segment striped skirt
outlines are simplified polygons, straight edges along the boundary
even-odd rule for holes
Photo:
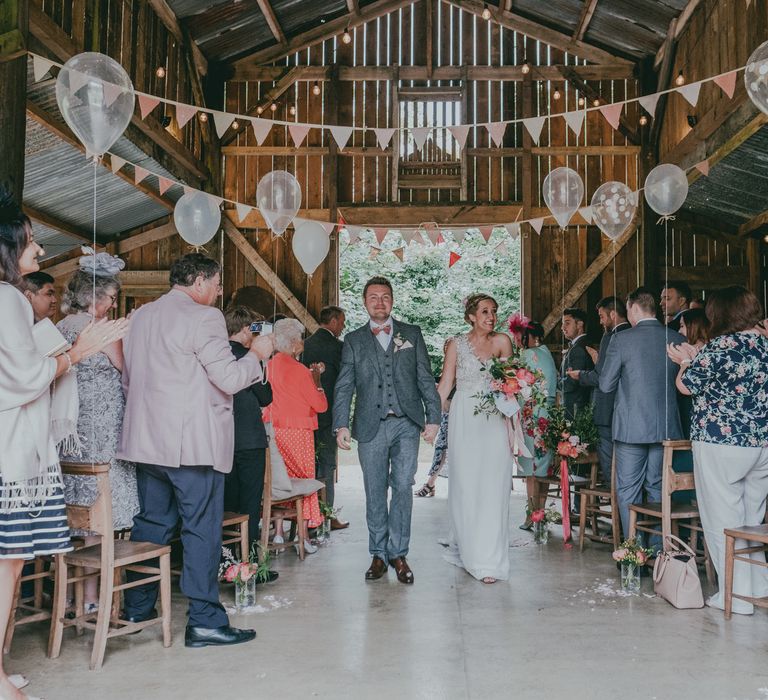
[[[54,486],[52,494],[41,504],[33,507],[18,505],[6,511],[0,510],[0,559],[33,559],[38,556],[56,554],[72,550],[69,533],[63,490],[60,482]],[[0,478],[0,490],[3,482]]]

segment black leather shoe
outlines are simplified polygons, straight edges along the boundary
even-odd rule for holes
[[[256,636],[255,630],[249,629],[242,630],[226,625],[216,628],[209,628],[189,625],[186,627],[185,640],[185,646],[194,648],[210,646],[232,645],[247,642],[253,640]]]
[[[264,583],[271,583],[275,581],[279,577],[279,573],[275,571],[268,571],[267,581],[257,580],[256,583],[258,585]]]

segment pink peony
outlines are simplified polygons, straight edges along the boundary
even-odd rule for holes
[[[636,554],[637,563],[640,565],[644,565],[646,562],[648,557],[647,556],[643,551],[638,551]]]
[[[520,391],[520,385],[516,379],[511,378],[506,380],[502,390],[505,395],[514,395]]]
[[[240,573],[240,579],[242,582],[246,582],[255,574],[251,565],[247,563],[244,563],[240,565],[239,575]]]
[[[618,562],[622,561],[628,556],[628,551],[625,547],[621,549],[615,550],[612,554],[613,559]]]
[[[504,382],[497,379],[493,379],[490,384],[491,391],[497,392],[501,392],[504,386]]]
[[[237,576],[238,572],[239,564],[233,564],[228,567],[225,572],[224,577],[227,582],[233,582]]]
[[[545,512],[542,508],[531,512],[531,521],[535,523],[542,522],[545,517]]]
[[[520,381],[525,383],[529,385],[533,384],[535,380],[535,376],[528,369],[521,368],[516,371],[516,378]]]

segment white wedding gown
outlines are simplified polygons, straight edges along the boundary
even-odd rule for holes
[[[450,407],[448,427],[448,457],[451,467],[448,498],[451,530],[450,543],[445,559],[455,565],[462,567],[478,580],[487,577],[504,580],[509,579],[509,531],[508,520],[513,467],[513,459],[509,445],[505,420],[499,415],[474,415],[478,393],[487,390],[488,374],[482,371],[483,364],[477,357],[466,335],[456,336],[457,365],[456,372],[456,391]]]

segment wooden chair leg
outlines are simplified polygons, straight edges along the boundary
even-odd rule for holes
[[[114,590],[122,583],[122,569],[116,568],[113,571],[113,593],[111,602],[110,617],[111,619],[115,620],[119,617],[121,606],[121,590]]]
[[[249,525],[247,520],[239,524],[239,529],[240,537],[241,561],[245,561],[248,557],[250,552]]]
[[[588,496],[583,492],[580,497],[579,531],[579,551],[583,551],[587,514],[587,502]]]
[[[67,566],[62,555],[57,555],[55,561],[54,597],[53,598],[51,624],[49,635],[48,654],[48,658],[58,658],[60,652],[64,627],[63,620],[66,612],[67,578]]]
[[[12,605],[10,612],[5,636],[3,644],[3,653],[7,655],[10,651],[15,630],[17,609],[19,604],[21,591],[21,582],[18,581]]]
[[[35,558],[34,570],[35,574],[39,576],[34,580],[34,607],[38,610],[42,608],[43,590],[43,579],[41,575],[44,573],[44,560],[40,557]]]
[[[637,515],[636,511],[630,510],[629,532],[627,538],[627,539],[631,539],[637,536]]]
[[[99,577],[99,609],[97,615],[94,641],[90,663],[90,670],[95,670],[101,668],[104,658],[109,628],[111,613],[111,608],[113,593],[113,577],[107,572]]]
[[[725,619],[730,619],[732,614],[733,577],[734,565],[735,538],[727,535],[725,537],[725,575],[724,598],[724,603]]]
[[[160,573],[161,577],[160,586],[160,595],[162,614],[163,647],[171,647],[172,641],[171,618],[171,589],[170,554],[160,556]]]
[[[75,612],[76,620],[80,620],[84,614],[84,581],[81,580],[74,583]],[[75,577],[82,577],[84,574],[84,569],[81,567],[75,567],[74,570]],[[78,623],[76,626],[76,633],[79,637],[83,634],[84,630],[82,626]]]
[[[305,557],[304,543],[306,534],[306,524],[304,520],[303,509],[303,498],[298,498],[296,501],[297,523],[297,547],[300,560],[303,561]]]
[[[266,552],[268,549],[268,542],[271,519],[271,502],[269,497],[266,493],[263,498],[262,505],[261,532],[261,536],[260,541],[262,550]]]

